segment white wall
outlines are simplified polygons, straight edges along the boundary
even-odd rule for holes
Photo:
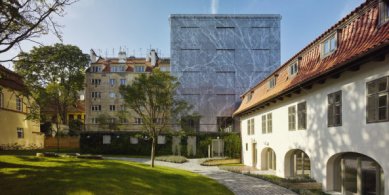
[[[252,166],[252,148],[250,147],[252,142],[257,142],[258,155],[257,168],[260,168],[261,159],[260,153],[264,148],[269,147],[275,151],[277,160],[277,169],[275,174],[281,177],[285,176],[284,158],[286,153],[293,149],[301,149],[310,157],[311,163],[311,176],[319,182],[323,184],[324,189],[327,189],[326,175],[327,175],[326,165],[329,158],[338,153],[345,152],[354,152],[361,153],[377,161],[383,169],[385,176],[385,194],[389,194],[389,147],[387,147],[389,142],[389,122],[385,122],[366,124],[366,83],[381,77],[389,75],[389,55],[387,55],[385,61],[368,63],[361,66],[360,70],[355,72],[347,72],[342,74],[340,78],[327,80],[324,84],[315,84],[311,90],[302,90],[301,95],[294,95],[290,98],[286,98],[255,113],[241,117],[241,127],[243,151],[243,161],[245,165]],[[342,89],[342,126],[338,127],[327,127],[327,95]],[[304,101],[307,103],[307,130],[288,131],[288,107]],[[261,125],[261,115],[272,111],[273,123],[273,132],[270,134],[262,134]],[[255,117],[255,135],[247,135],[247,119]],[[249,143],[248,151],[245,150],[245,143]]]

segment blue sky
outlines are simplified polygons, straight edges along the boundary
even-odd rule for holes
[[[81,0],[66,9],[67,15],[56,20],[64,26],[62,30],[64,43],[76,45],[88,54],[91,47],[105,56],[106,51],[110,57],[114,49],[116,54],[120,47],[127,49],[130,55],[143,57],[147,49],[151,47],[159,49],[164,57],[168,57],[170,53],[170,32],[168,19],[170,14],[208,14],[212,13],[223,14],[278,14],[282,15],[281,26],[281,62],[283,63],[335,23],[365,1],[363,0],[249,0],[110,0]],[[53,36],[47,35],[36,40],[48,45],[59,41]],[[1,60],[16,54],[19,50],[15,49],[0,57]],[[23,43],[22,47],[26,52],[32,47],[33,43]],[[5,63],[6,67],[11,64]]]

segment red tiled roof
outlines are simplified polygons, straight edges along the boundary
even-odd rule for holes
[[[242,95],[243,100],[239,108],[235,111],[234,116],[262,104],[277,97],[287,91],[296,88],[305,83],[324,74],[339,68],[356,59],[364,56],[372,52],[389,45],[389,22],[378,26],[379,13],[378,0],[368,0],[361,5],[344,18],[321,35],[266,78]],[[321,56],[321,48],[320,43],[334,32],[338,32],[338,43],[337,48],[334,53],[322,59]],[[297,75],[290,77],[288,71],[289,65],[296,60],[299,60],[299,70]],[[275,76],[277,81],[275,88],[268,89],[268,81]],[[249,102],[244,98],[248,92],[253,92],[252,98]]]
[[[24,93],[27,89],[25,85],[24,84],[23,79],[21,76],[14,72],[8,69],[0,64],[0,86],[1,86],[13,89],[19,91],[23,91]]]
[[[94,63],[91,64],[100,64],[104,65],[103,69],[102,71],[107,73],[110,72],[110,66],[114,64],[125,64],[127,65],[126,72],[133,72],[134,70],[133,66],[136,65],[145,65],[146,67],[146,72],[151,72],[152,68],[153,68],[151,64],[144,58],[127,58],[126,62],[124,63],[119,63],[119,59],[117,58],[110,58],[106,59],[99,57],[99,59]],[[169,64],[171,60],[167,59],[159,59],[156,66],[157,68],[159,64]],[[90,68],[88,68],[87,71],[88,72]]]

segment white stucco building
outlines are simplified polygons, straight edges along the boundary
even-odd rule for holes
[[[243,155],[243,164],[265,170],[281,177],[287,177],[310,176],[323,185],[324,191],[347,194],[389,194],[389,38],[388,1],[374,0],[368,0],[344,18],[321,35],[257,85],[242,95],[242,103],[234,115],[240,117]]]

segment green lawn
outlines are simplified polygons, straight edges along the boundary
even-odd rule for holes
[[[85,160],[73,158],[40,158],[32,156],[20,156],[0,155],[0,184],[1,194],[233,194],[228,189],[215,181],[197,174],[181,170],[162,167],[151,168],[147,165],[138,163],[109,160]]]

